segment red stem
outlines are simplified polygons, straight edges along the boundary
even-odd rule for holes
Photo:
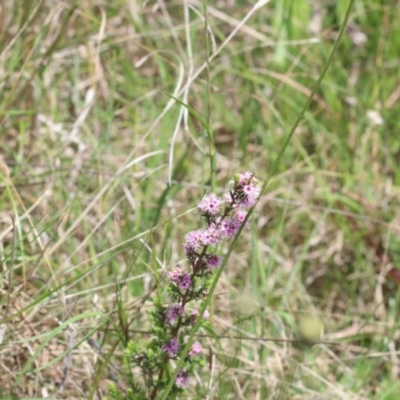
[[[202,261],[206,253],[209,246],[205,245],[202,252],[196,261],[195,265],[193,266],[193,270],[191,276],[191,282],[193,282],[195,278],[200,266],[202,265]],[[224,213],[221,218],[218,225],[219,226],[232,210],[235,203],[234,195],[232,195],[232,201],[230,205],[225,208]],[[172,338],[177,338],[179,330],[183,320],[183,316],[179,316],[177,324],[172,334]],[[182,297],[181,306],[183,310],[184,310],[191,287],[189,287],[185,292]],[[158,391],[158,387],[154,387],[154,388],[150,396],[150,400],[154,400],[156,395]],[[163,376],[165,368],[160,368],[158,376],[158,382],[160,382]],[[169,360],[169,356],[167,354],[163,361],[163,365],[166,365]]]

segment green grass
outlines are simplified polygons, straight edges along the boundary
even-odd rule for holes
[[[208,136],[198,119],[187,113],[176,127],[185,107],[173,103],[169,94],[188,104],[211,125],[216,149],[216,189],[222,194],[234,172],[250,170],[265,179],[325,65],[344,18],[349,1],[315,2],[300,0],[273,1],[257,10],[232,38],[227,39],[253,6],[243,1],[207,4],[208,48],[211,59],[207,75],[204,12],[201,2],[190,2],[199,11],[186,10],[181,2],[69,2],[69,6],[44,0],[3,4],[0,41],[0,301],[1,362],[0,398],[42,398],[97,399],[105,397],[112,381],[125,389],[137,374],[122,355],[128,340],[145,340],[151,296],[157,289],[162,295],[163,272],[184,261],[182,245],[186,233],[201,223],[194,207],[211,185]],[[200,339],[207,354],[207,365],[194,381],[187,398],[366,399],[392,400],[399,398],[399,282],[395,280],[400,258],[399,221],[400,168],[399,101],[400,8],[397,2],[355,1],[348,29],[321,86],[305,114],[253,214],[251,228],[243,231],[214,293],[212,329],[216,336]],[[292,343],[260,339],[295,339],[299,321],[307,314],[318,315],[326,324],[322,341],[338,343],[302,347]]]

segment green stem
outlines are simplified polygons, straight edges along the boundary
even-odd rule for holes
[[[264,180],[262,186],[261,194],[264,192],[267,185],[274,174],[281,159],[304,115],[312,101],[324,78],[328,69],[332,63],[335,54],[340,44],[350,17],[351,10],[355,0],[350,0],[343,23],[340,30],[327,61],[324,66],[320,75],[311,93],[286,138],[284,143],[279,152],[274,162],[270,171]],[[172,374],[168,385],[164,391],[161,400],[166,400],[174,383],[179,371],[182,367],[186,356],[193,342],[194,336],[199,329],[201,324],[203,315],[208,305],[223,271],[241,233],[249,218],[253,211],[255,206],[253,206],[249,211],[239,230],[232,241],[224,260],[216,275],[207,297],[202,304],[195,324],[191,331],[187,342],[181,354],[175,370]]]
[[[216,164],[215,147],[213,133],[211,127],[211,117],[210,94],[210,89],[211,85],[210,78],[209,48],[208,25],[208,17],[207,0],[203,0],[204,16],[205,39],[206,55],[206,75],[207,79],[206,96],[206,103],[205,120],[207,124],[207,128],[206,130],[209,141],[210,172],[211,190],[214,194],[216,187]]]

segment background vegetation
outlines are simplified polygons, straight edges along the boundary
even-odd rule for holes
[[[102,399],[113,381],[124,391],[135,374],[122,354],[128,340],[144,340],[151,293],[162,288],[163,272],[184,260],[182,245],[186,232],[199,226],[200,217],[193,208],[209,188],[208,139],[199,122],[165,94],[175,95],[209,119],[214,133],[218,164],[217,187],[222,194],[234,172],[250,170],[264,178],[322,69],[343,20],[348,1],[280,0],[254,9],[254,1],[209,1],[207,23],[210,64],[208,78],[205,13],[200,0],[178,1],[6,1],[1,2],[0,43],[0,306],[0,398],[35,398]],[[196,376],[187,398],[233,399],[400,399],[399,325],[400,195],[400,43],[400,1],[356,0],[348,29],[332,65],[254,213],[252,225],[241,238],[218,286],[213,306],[212,324],[215,335],[200,338],[207,355],[207,367]],[[326,327],[321,340],[338,343],[307,346],[264,339],[294,339],[297,332],[320,324],[307,315],[318,316]]]

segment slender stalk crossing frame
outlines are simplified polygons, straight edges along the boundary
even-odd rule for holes
[[[333,46],[329,56],[313,89],[292,127],[287,136],[268,174],[263,181],[260,197],[262,195],[275,172],[280,161],[293,136],[295,131],[299,125],[311,103],[325,76],[327,71],[332,63],[336,52],[340,44],[350,17],[351,11],[354,4],[355,0],[350,0],[343,22],[336,40]],[[183,365],[185,357],[192,345],[195,334],[199,330],[202,318],[205,311],[215,290],[217,284],[230,256],[243,229],[251,215],[256,205],[254,205],[249,211],[239,230],[232,241],[222,264],[217,272],[207,297],[203,302],[200,308],[197,320],[194,326],[191,330],[190,335],[181,355],[176,367],[170,378],[168,385],[164,391],[161,400],[166,400],[179,372]],[[206,122],[207,131],[211,130],[210,126]],[[212,140],[209,145],[213,145]]]

